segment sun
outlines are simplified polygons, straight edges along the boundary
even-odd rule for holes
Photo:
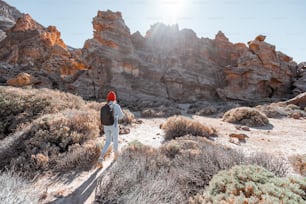
[[[188,2],[188,0],[157,0],[156,3],[158,3],[158,12],[163,22],[169,24],[177,24],[181,17],[182,18],[183,17],[187,8]]]

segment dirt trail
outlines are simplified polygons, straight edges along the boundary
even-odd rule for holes
[[[236,125],[224,122],[219,118],[214,118],[195,116],[188,116],[197,120],[206,125],[214,127],[218,133],[218,137],[214,139],[216,143],[225,145],[235,149],[240,150],[246,153],[261,151],[287,157],[294,154],[306,154],[306,120],[304,119],[296,120],[288,118],[278,119],[270,119],[270,125],[264,128],[250,128],[250,131],[237,130]],[[61,180],[60,179],[49,187],[47,193],[48,194],[47,203],[58,204],[67,204],[71,203],[75,204],[79,204],[83,203],[88,204],[93,203],[95,196],[95,189],[97,182],[97,178],[102,174],[106,172],[113,163],[113,154],[103,162],[104,168],[101,170],[94,169],[88,172],[84,172],[77,175],[71,175],[70,179]],[[119,143],[119,148],[121,149],[130,142],[137,140],[144,144],[156,147],[160,146],[163,140],[163,131],[158,127],[167,119],[140,119],[144,122],[141,124],[134,124],[131,128],[130,134],[124,135],[120,135]],[[241,143],[241,145],[237,145],[229,142],[229,133],[243,133],[249,136],[245,143]]]

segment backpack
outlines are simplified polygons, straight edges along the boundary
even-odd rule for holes
[[[108,104],[104,104],[106,105],[102,106],[100,114],[101,123],[104,125],[113,125],[114,123],[114,115],[113,111],[109,105]]]

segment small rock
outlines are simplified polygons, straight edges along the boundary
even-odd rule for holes
[[[237,138],[231,138],[230,137],[229,142],[237,145],[241,145],[239,139]]]
[[[240,140],[246,140],[244,139],[248,138],[250,137],[245,134],[241,133],[232,133],[228,136],[231,138],[236,138]]]
[[[250,128],[247,126],[243,126],[242,125],[241,130],[247,131],[250,131]]]

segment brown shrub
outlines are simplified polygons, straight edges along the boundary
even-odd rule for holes
[[[289,160],[295,171],[303,176],[306,176],[306,154],[302,155],[296,155],[289,157]]]
[[[285,104],[281,103],[272,103],[268,105],[262,105],[256,106],[256,109],[260,111],[266,115],[267,117],[272,118],[276,118],[287,117],[288,114],[285,109]]]
[[[266,115],[257,110],[253,108],[245,107],[238,107],[240,108],[235,108],[228,111],[223,115],[223,121],[231,123],[240,124],[249,126],[253,127],[262,126],[269,124],[269,121]]]
[[[291,117],[295,117],[295,115],[298,115],[300,117],[304,117],[306,116],[306,112],[299,107],[299,106],[293,104],[285,105],[287,104],[283,102],[279,102],[277,103],[272,103],[272,104],[256,106],[256,110],[257,109],[265,114],[267,117],[272,118]]]
[[[88,170],[98,158],[100,151],[96,146],[94,142],[99,133],[99,122],[95,116],[95,111],[87,111],[67,110],[60,113],[46,115],[34,121],[29,127],[10,138],[8,137],[9,142],[5,140],[1,141],[0,150],[0,169],[16,167],[14,168],[26,175],[32,176],[39,172],[49,171],[54,172],[62,172],[64,173],[71,170]],[[6,146],[2,145],[6,143]]]
[[[32,121],[42,115],[50,113],[55,113],[67,109],[81,109],[84,105],[84,101],[79,97],[75,96],[71,94],[61,92],[48,89],[25,89],[9,87],[0,87],[0,139],[2,139],[11,133],[12,133],[22,124],[28,123]]]
[[[101,176],[98,183],[96,193],[96,203],[187,203],[190,196],[195,195],[207,186],[212,177],[221,170],[230,169],[232,166],[250,162],[250,160],[241,153],[231,149],[216,145],[202,137],[182,137],[171,140],[157,149],[142,144],[136,141],[131,144],[123,150],[116,163],[112,165],[105,175]]]
[[[121,123],[126,125],[131,124],[134,122],[135,122],[135,115],[127,109],[123,109],[124,117],[120,122]]]
[[[175,115],[179,115],[181,114],[180,110],[176,107],[168,106],[159,106],[161,107],[144,108],[141,112],[141,116],[145,118],[152,118],[167,117]]]
[[[169,118],[168,118],[166,122],[162,124],[162,128],[165,132],[165,137],[164,135],[165,140],[170,140],[175,138],[178,137],[184,136],[189,134],[195,136],[202,136],[206,137],[215,136],[216,132],[216,130],[215,129],[204,125],[197,121],[188,118],[183,116],[174,116]]]

